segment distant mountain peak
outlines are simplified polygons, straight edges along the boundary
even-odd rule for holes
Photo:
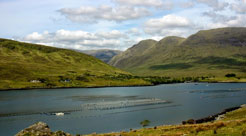
[[[107,63],[109,62],[111,58],[123,52],[119,50],[116,50],[104,49],[101,49],[97,50],[83,50],[78,52],[82,52],[86,54],[91,55]]]

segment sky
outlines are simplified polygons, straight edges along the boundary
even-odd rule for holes
[[[177,36],[186,37],[197,32],[196,31],[224,27],[246,27],[246,0],[158,0],[0,0],[0,37],[26,42],[42,44],[56,47],[83,50],[106,49],[125,50],[140,41],[146,39],[160,40],[167,36]]]

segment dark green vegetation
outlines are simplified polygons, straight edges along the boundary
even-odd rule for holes
[[[158,42],[153,40],[146,40],[142,41],[120,54],[112,58],[109,64],[140,76],[160,76],[174,78],[180,80],[186,77],[198,78],[207,77],[206,80],[199,80],[202,81],[209,81],[213,82],[217,81],[236,82],[246,82],[246,28],[218,28],[220,29],[203,30],[186,38],[176,37],[173,36],[164,38]],[[236,76],[232,77],[224,76],[233,72]]]
[[[113,57],[121,53],[122,53],[122,51],[116,50],[100,49],[102,50],[89,50],[79,51],[86,54],[91,55],[105,62],[106,63],[108,63],[112,57]]]
[[[236,74],[232,73],[224,75],[227,77],[236,77]]]
[[[91,56],[81,53],[69,50],[57,48],[34,44],[20,42],[4,39],[0,39],[0,89],[9,89],[32,88],[46,88],[69,87],[85,87],[108,86],[149,85],[150,83],[139,78],[133,78],[131,74],[118,69],[111,66]]]
[[[145,121],[142,121],[139,123],[143,126],[141,127],[145,127],[149,125],[150,123],[150,121],[148,120],[143,120]]]

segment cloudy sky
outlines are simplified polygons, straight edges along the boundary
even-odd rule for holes
[[[242,27],[246,26],[246,0],[159,0],[0,0],[0,37],[35,43],[39,43],[51,46],[84,50],[89,49],[115,49],[124,50],[143,39],[152,39],[159,40],[166,36],[179,36],[186,37],[200,30],[222,27]]]

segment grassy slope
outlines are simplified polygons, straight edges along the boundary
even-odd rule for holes
[[[79,87],[102,86],[114,86],[133,85],[137,85],[150,84],[140,79],[121,80],[109,78],[105,78],[104,76],[107,75],[107,77],[113,77],[121,75],[129,75],[129,73],[118,69],[111,66],[91,56],[69,50],[56,48],[40,45],[25,43],[4,39],[0,39],[0,89],[21,88],[32,88],[39,87],[43,88],[58,87]],[[42,79],[46,81],[43,83],[30,83],[31,80],[38,80]],[[65,79],[69,79],[69,82],[65,82],[64,83]]]
[[[138,65],[138,64],[142,64],[147,58],[143,58],[145,57],[144,54],[157,43],[157,41],[151,40],[144,40],[140,42],[132,47],[128,49],[124,52],[114,57],[110,60],[109,64],[113,65],[117,67],[124,68],[122,69],[129,67],[134,67]]]
[[[240,77],[246,77],[246,28],[221,28],[211,30],[201,31],[191,36],[186,39],[178,37],[167,37],[158,42],[142,54],[136,53],[138,55],[132,56],[127,56],[127,52],[129,52],[133,47],[129,49],[120,55],[113,58],[110,64],[120,68],[138,75],[158,75],[176,77],[201,76],[213,76],[217,77],[213,80],[222,81],[240,81],[235,78],[225,79],[224,75],[228,73],[236,73]],[[124,56],[124,59],[118,59],[122,56]],[[246,81],[245,79],[239,79],[242,81]]]
[[[212,122],[199,124],[176,125],[170,125],[158,126],[155,128],[145,128],[131,131],[127,132],[110,133],[106,134],[101,134],[95,135],[97,134],[89,135],[86,136],[114,136],[118,135],[125,136],[185,136],[183,135],[190,136],[209,136],[213,135],[218,136],[245,136],[246,134],[246,109],[245,107],[228,113],[227,112],[224,119]]]

